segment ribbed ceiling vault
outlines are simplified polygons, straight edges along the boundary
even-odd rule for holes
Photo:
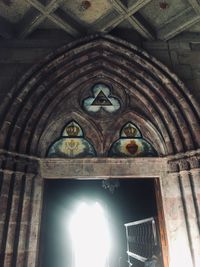
[[[147,136],[150,131],[149,139],[161,142],[163,148],[159,151],[161,155],[173,154],[186,151],[193,150],[200,147],[200,139],[198,138],[200,130],[200,108],[188,90],[180,80],[158,61],[136,47],[128,43],[110,36],[93,35],[67,45],[48,56],[45,60],[35,66],[24,75],[14,89],[7,97],[1,111],[1,131],[0,146],[7,150],[30,155],[44,156],[44,151],[41,151],[41,145],[46,149],[48,148],[41,144],[46,137],[52,138],[50,134],[46,135],[46,130],[51,131],[49,127],[52,123],[52,114],[60,107],[65,106],[66,100],[70,95],[81,87],[85,88],[100,81],[105,82],[105,80],[112,84],[113,88],[123,88],[131,98],[137,99],[147,112],[147,117],[143,114],[139,114],[133,110],[120,115],[124,120],[128,118],[127,114],[134,117],[138,122],[141,126],[146,124]],[[97,133],[97,140],[107,143],[102,136],[101,129],[93,125],[94,129]],[[84,124],[86,124],[87,115],[82,119]],[[115,123],[119,127],[119,121]],[[112,128],[117,130],[116,125]],[[107,140],[111,140],[108,136]]]

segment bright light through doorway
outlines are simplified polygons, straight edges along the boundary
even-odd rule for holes
[[[72,241],[73,251],[73,267],[107,267],[109,266],[108,262],[110,249],[110,241],[109,228],[104,211],[100,204],[98,203],[91,204],[81,203],[75,211],[71,219],[70,224],[70,233]]]

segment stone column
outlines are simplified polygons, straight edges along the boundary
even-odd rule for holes
[[[193,191],[194,199],[195,206],[196,210],[197,221],[199,230],[200,232],[200,168],[195,168],[190,171],[191,175],[191,182]]]
[[[14,178],[12,173],[11,172],[9,173],[1,173],[1,182],[0,201],[0,266],[3,266],[4,262],[5,252],[6,243],[6,239],[8,228],[8,222],[10,214],[11,203],[12,195],[12,190]]]
[[[170,173],[164,177],[162,177],[161,183],[162,187],[163,197],[163,204],[165,220],[168,240],[169,250],[169,267],[193,267],[192,259],[191,254],[189,242],[187,232],[187,227],[185,219],[184,210],[182,200],[180,187],[179,180],[179,175],[178,171],[173,173]]]
[[[10,172],[4,171],[1,189],[0,200],[0,250],[1,248],[0,263],[0,267],[37,267],[37,258],[39,239],[40,222],[41,214],[43,183],[42,178],[33,174],[27,174],[19,172]]]
[[[9,218],[7,232],[6,244],[5,248],[4,265],[2,266],[11,267],[14,265],[16,253],[16,248],[18,240],[18,227],[20,218],[21,206],[21,200],[23,192],[23,178],[24,178],[22,173],[15,173],[14,176],[14,184],[13,188],[11,205],[10,210]]]
[[[25,267],[26,265],[27,267],[26,262],[28,247],[27,245],[29,234],[30,221],[31,211],[32,202],[33,186],[34,179],[33,175],[27,174],[24,189],[24,194],[22,204],[21,218],[20,225],[19,234],[19,238],[17,250],[16,262],[16,266]]]
[[[182,199],[183,204],[186,223],[187,225],[188,237],[190,245],[193,262],[193,263],[195,267],[199,267],[200,265],[200,236],[198,224],[198,220],[196,211],[195,200],[194,192],[192,188],[192,179],[195,177],[191,177],[190,172],[185,170],[180,172],[179,180],[181,189]],[[196,188],[193,189],[196,190]]]
[[[28,244],[28,248],[27,263],[25,266],[30,267],[37,267],[38,265],[38,256],[39,242],[39,238],[41,219],[42,200],[43,196],[43,180],[40,176],[36,176],[34,180],[34,188],[33,193],[31,213],[30,224],[30,228]]]
[[[172,257],[177,263],[171,265],[175,267],[178,266],[185,266],[200,267],[200,167],[199,169],[200,160],[199,156],[194,152],[183,156],[179,158],[175,157],[172,161],[169,162],[169,172],[171,172],[167,178],[167,184],[170,184],[168,191],[166,185],[164,189],[166,195],[167,191],[169,195],[176,191],[176,200],[171,201],[171,207],[166,206],[166,221],[169,226],[170,220],[171,219],[167,217],[170,216],[170,209],[173,209],[174,214],[176,214],[177,218],[180,218],[180,223],[183,224],[181,227],[174,225],[175,229],[173,230],[168,226],[169,231],[169,241],[171,244],[173,239],[171,235],[174,233],[174,236],[177,241],[174,247],[170,245],[171,255],[176,254]],[[179,198],[179,204],[177,205],[176,203]],[[187,254],[188,263],[185,258]],[[173,183],[176,179],[176,185]],[[180,253],[176,253],[176,251],[180,251]],[[178,262],[179,258],[182,262]],[[181,213],[178,212],[181,210]]]

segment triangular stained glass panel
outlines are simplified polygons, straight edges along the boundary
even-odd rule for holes
[[[91,104],[91,105],[96,106],[112,106],[112,104],[110,100],[109,100],[103,92],[104,91],[100,91],[99,93]]]

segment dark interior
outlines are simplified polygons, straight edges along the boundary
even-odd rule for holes
[[[98,201],[104,208],[106,212],[111,230],[113,246],[112,253],[110,257],[110,267],[122,267],[127,266],[126,243],[126,237],[124,224],[130,222],[144,219],[150,217],[156,217],[157,213],[154,186],[154,179],[120,179],[120,186],[115,190],[113,194],[108,190],[102,187],[102,180],[80,180],[69,179],[65,180],[45,180],[43,207],[42,223],[41,227],[40,258],[40,267],[71,267],[71,256],[72,254],[68,228],[69,219],[74,209],[78,202],[82,201],[93,202]]]

